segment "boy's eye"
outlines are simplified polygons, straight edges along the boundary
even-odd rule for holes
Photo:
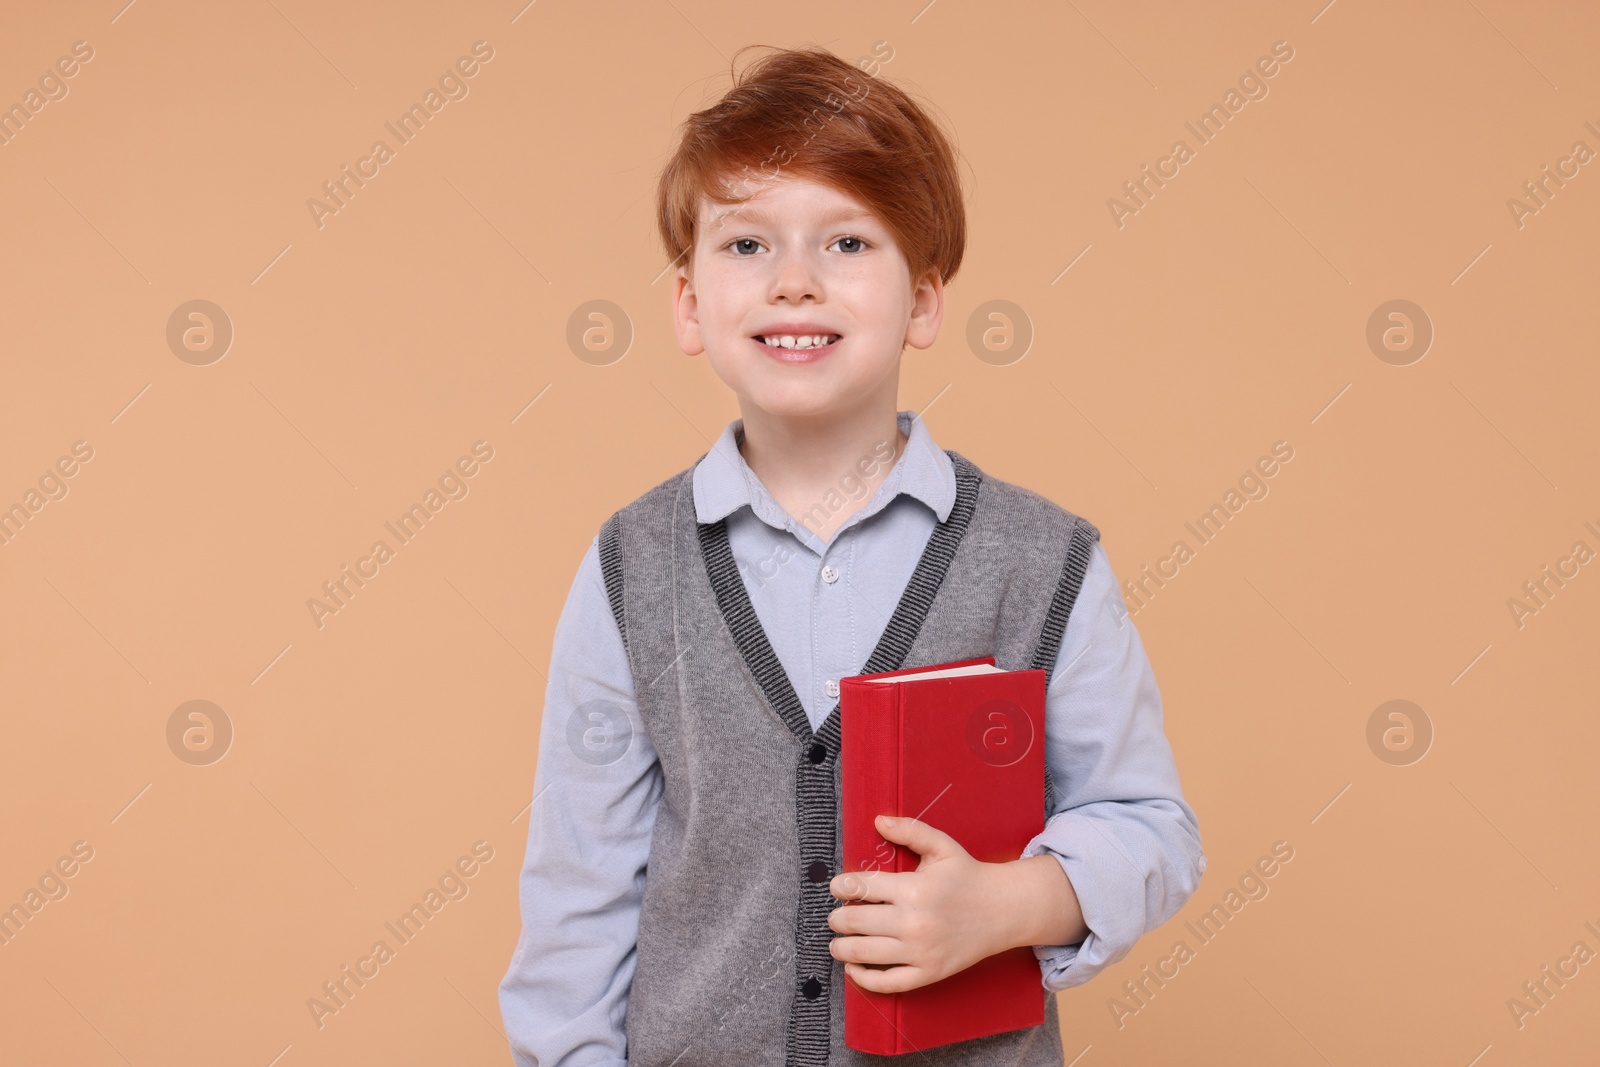
[[[852,252],[862,251],[865,247],[865,243],[861,238],[853,236],[847,236],[839,239],[834,244],[842,244],[846,242],[853,242],[856,247],[843,249],[841,251]]]
[[[730,246],[738,250],[743,251],[748,250],[753,251],[753,249],[746,249],[746,246],[760,246],[759,242],[750,238],[743,238],[730,242]]]

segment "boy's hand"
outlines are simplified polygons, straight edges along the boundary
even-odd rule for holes
[[[835,907],[830,914],[829,927],[846,937],[834,937],[830,944],[831,955],[845,962],[845,975],[871,992],[899,992],[934,983],[1010,946],[1007,918],[1016,881],[1008,876],[1008,864],[979,862],[948,834],[915,818],[877,817],[878,832],[888,840],[909,847],[922,858],[913,872],[863,871],[837,875],[830,884],[830,892],[839,899],[872,902],[866,906]]]

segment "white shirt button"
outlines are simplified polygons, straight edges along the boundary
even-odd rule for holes
[[[839,682],[835,679],[828,679],[825,686],[827,694],[831,697],[837,697],[840,691]]]
[[[821,569],[820,576],[825,583],[832,584],[836,582],[839,577],[840,573],[838,569],[831,564],[825,566]]]

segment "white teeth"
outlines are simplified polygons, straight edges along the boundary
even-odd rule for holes
[[[825,346],[839,335],[776,335],[762,338],[763,342],[774,347],[783,347],[789,349],[805,349]]]

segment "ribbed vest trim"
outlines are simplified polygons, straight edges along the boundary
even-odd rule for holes
[[[814,734],[802,704],[760,624],[730,550],[724,519],[697,527],[708,574],[720,608],[740,652],[763,691],[797,737],[803,741],[836,739],[838,704]],[[956,470],[957,498],[947,521],[937,525],[873,653],[861,674],[899,669],[920,630],[972,516],[977,497],[980,475],[970,462],[951,451]]]
[[[1044,669],[1047,689],[1051,680],[1065,628],[1082,585],[1093,547],[1099,536],[1097,528],[1080,516],[1072,529],[1062,569],[1031,665],[1033,669]],[[1045,816],[1047,821],[1055,812],[1055,787],[1047,764],[1045,771]]]
[[[760,624],[731,552],[724,520],[697,526],[710,583],[736,646],[765,695],[803,745],[795,771],[801,870],[795,872],[801,889],[796,919],[797,979],[788,1025],[787,1067],[821,1067],[828,1062],[830,1046],[830,1009],[832,957],[828,941],[809,934],[826,926],[833,904],[829,881],[811,881],[803,872],[815,860],[831,865],[835,854],[836,799],[832,763],[840,748],[840,713],[836,703],[819,730],[812,730],[802,704]],[[861,674],[899,669],[921,628],[973,514],[980,480],[978,469],[957,453],[949,452],[956,471],[957,497],[948,518],[937,525],[875,649]],[[817,744],[825,749],[821,760],[812,757]]]
[[[620,512],[613,514],[602,526],[598,542],[598,555],[610,606],[623,640],[625,652],[629,652],[627,630],[624,624],[624,571],[621,557],[620,536]]]

